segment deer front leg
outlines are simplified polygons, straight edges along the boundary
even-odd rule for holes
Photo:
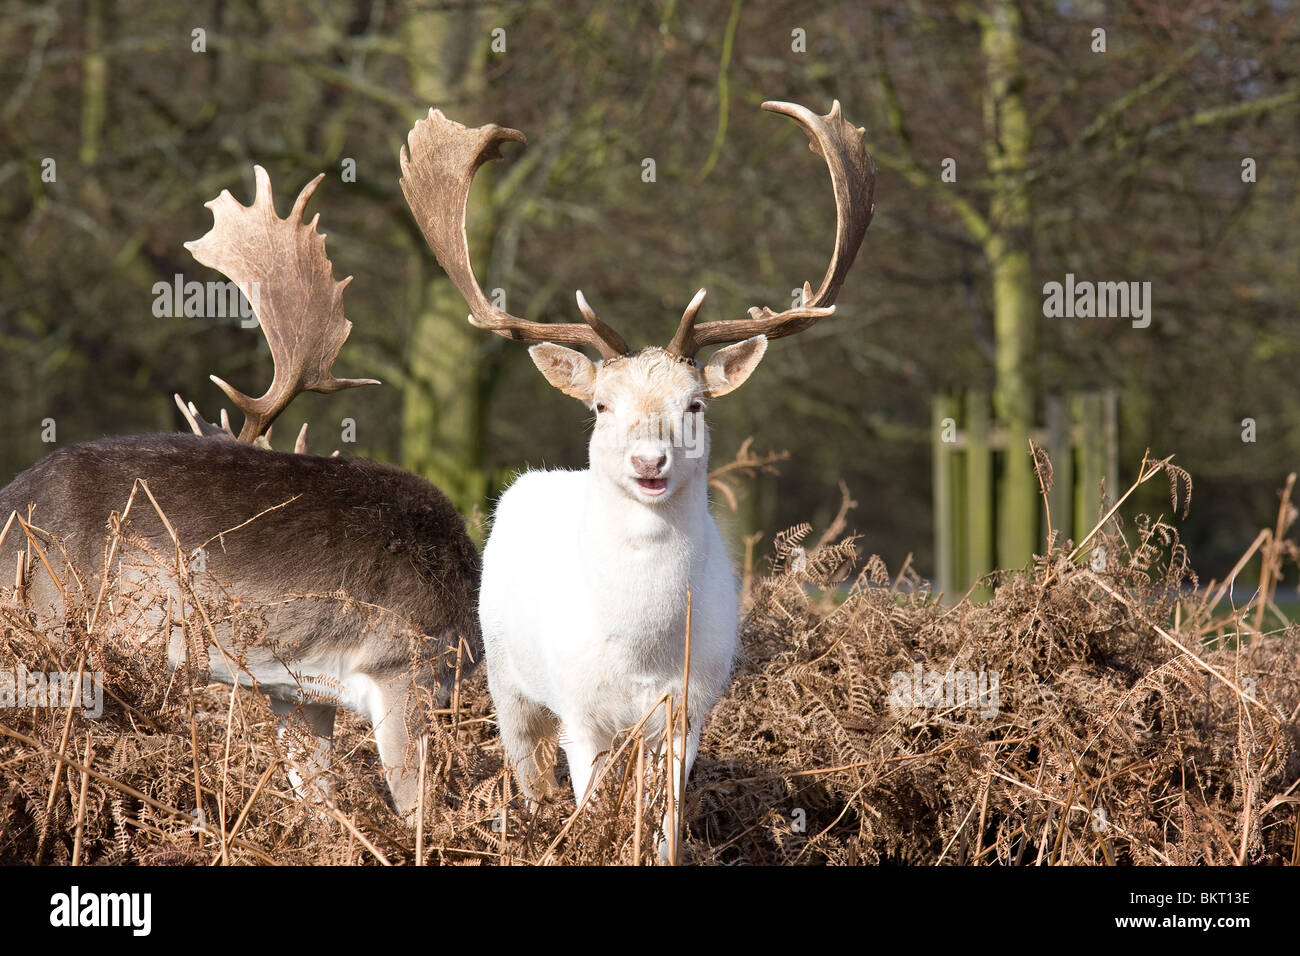
[[[664,864],[680,861],[680,851],[682,835],[678,824],[686,819],[683,808],[685,789],[684,784],[689,781],[691,771],[699,747],[700,735],[698,724],[694,722],[686,738],[686,746],[682,748],[682,737],[678,731],[672,735],[673,752],[670,770],[671,775],[667,783],[675,797],[666,809],[661,826],[661,839],[658,847],[659,863]],[[666,759],[661,759],[660,767],[667,763]],[[676,851],[674,860],[674,846]]]
[[[507,764],[513,769],[523,795],[532,802],[544,802],[553,798],[558,790],[554,773],[554,743],[558,722],[551,711],[511,687],[504,686],[489,675],[490,688],[496,707],[497,722]]]
[[[566,754],[575,800],[578,805],[587,795],[612,742],[608,736],[581,726],[565,724],[560,735],[560,743]]]
[[[275,697],[270,697],[271,710],[277,717],[277,736],[285,742],[289,763],[288,776],[294,791],[301,800],[322,796],[326,799],[334,799],[334,782],[330,773],[333,735],[337,707],[328,704],[299,702]],[[293,726],[295,715],[305,724],[308,732],[303,734],[301,726]]]
[[[413,825],[419,797],[419,773],[416,743],[427,730],[419,713],[419,703],[413,691],[414,683],[407,671],[384,678],[372,677],[374,688],[370,696],[370,717],[380,758],[397,813]]]

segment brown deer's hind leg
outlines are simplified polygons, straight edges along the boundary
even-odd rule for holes
[[[288,775],[296,795],[304,799],[323,797],[331,801],[334,796],[334,783],[330,770],[336,706],[329,704],[299,702],[270,697],[271,711],[278,717],[277,734],[285,742],[290,763]]]

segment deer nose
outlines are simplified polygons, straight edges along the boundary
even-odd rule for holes
[[[656,478],[667,461],[667,454],[661,454],[656,458],[644,457],[635,455],[631,457],[631,463],[639,478]]]

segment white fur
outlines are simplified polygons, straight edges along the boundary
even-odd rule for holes
[[[599,409],[587,471],[535,471],[524,474],[501,496],[483,556],[480,612],[489,681],[506,753],[526,795],[537,800],[548,794],[554,781],[536,754],[540,742],[557,737],[567,756],[576,800],[582,799],[601,755],[619,731],[633,727],[665,693],[682,694],[688,587],[693,603],[686,772],[689,776],[706,715],[727,685],[738,642],[737,588],[733,567],[708,505],[708,439],[697,404],[710,396],[707,376],[654,350],[597,370],[590,393],[582,357],[556,346],[537,346],[533,357],[553,384],[557,383],[536,349],[548,349],[563,364],[562,381],[584,383],[571,392]],[[667,492],[655,498],[638,489],[632,457],[666,457]],[[647,416],[658,416],[678,426],[691,414],[697,443],[688,456],[669,429],[645,428]],[[646,726],[652,739],[663,733],[662,709]],[[675,763],[681,760],[681,742],[674,740]]]

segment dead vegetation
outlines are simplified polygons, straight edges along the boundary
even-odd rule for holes
[[[1057,544],[1025,574],[1002,574],[990,602],[940,601],[908,567],[892,574],[875,557],[863,563],[842,531],[851,502],[846,494],[834,531],[811,543],[807,526],[776,537],[767,571],[753,576],[741,663],[731,690],[711,716],[684,808],[683,862],[706,864],[1294,864],[1300,862],[1300,665],[1296,627],[1273,602],[1285,562],[1295,560],[1289,481],[1275,527],[1263,530],[1232,575],[1260,561],[1262,586],[1246,606],[1226,607],[1231,581],[1199,587],[1172,522],[1156,517],[1122,525],[1118,504],[1087,540]],[[62,621],[39,620],[11,587],[0,592],[0,672],[102,672],[105,713],[92,720],[75,706],[0,708],[0,863],[365,864],[650,863],[669,790],[643,737],[627,735],[605,766],[591,806],[576,814],[570,798],[529,811],[503,769],[483,677],[466,677],[425,747],[411,747],[425,782],[420,824],[409,829],[392,812],[365,722],[342,710],[336,742],[336,797],[328,803],[299,801],[287,787],[286,754],[264,696],[203,681],[201,667],[166,670],[167,629],[130,606],[77,588]],[[255,633],[256,612],[195,601],[181,612],[188,639],[208,633],[213,620],[237,613]],[[1139,481],[1169,479],[1174,512],[1186,508],[1187,477],[1168,461],[1143,463]],[[28,574],[59,564],[41,547]],[[129,536],[119,528],[109,547],[129,550]]]

